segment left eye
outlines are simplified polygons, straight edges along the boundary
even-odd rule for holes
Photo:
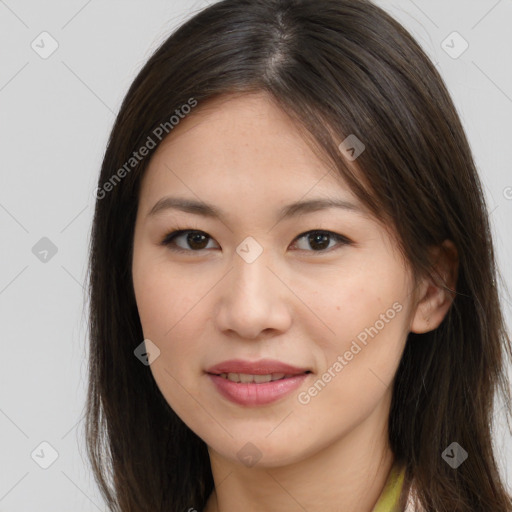
[[[205,245],[209,239],[213,240],[209,235],[204,232],[196,230],[178,230],[170,233],[165,236],[161,243],[162,245],[167,246],[173,251],[182,252],[198,252],[207,248]],[[304,238],[310,246],[319,248],[312,251],[307,249],[299,248],[301,250],[305,250],[309,252],[328,252],[325,249],[331,249],[329,242],[333,239],[337,241],[341,246],[346,245],[350,245],[352,242],[344,236],[330,231],[314,230],[303,233],[294,240],[300,240]],[[187,249],[180,246],[176,247],[176,242],[180,237],[185,237],[185,242],[192,249]]]
[[[296,239],[297,240],[304,238],[310,246],[315,246],[320,248],[320,250],[316,250],[312,252],[326,252],[325,249],[330,249],[333,247],[329,245],[329,239],[333,239],[337,241],[340,246],[347,245],[351,244],[351,241],[346,237],[342,235],[332,232],[328,231],[315,230],[313,231],[309,231],[298,236]]]

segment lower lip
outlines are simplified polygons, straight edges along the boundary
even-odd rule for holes
[[[302,374],[287,378],[260,384],[254,383],[237,383],[216,375],[208,374],[218,391],[226,398],[240,405],[251,406],[264,405],[275,401],[287,395],[300,386],[308,376],[310,374]]]

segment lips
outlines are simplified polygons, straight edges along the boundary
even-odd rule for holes
[[[275,374],[282,373],[286,375],[298,375],[306,373],[311,373],[311,369],[304,367],[298,367],[287,364],[277,360],[267,359],[262,359],[254,362],[240,359],[234,359],[219,363],[207,369],[206,373],[214,375],[233,373],[239,374],[262,375]]]
[[[277,360],[265,359],[254,361],[235,359],[216,364],[208,369],[206,373],[216,389],[223,397],[240,406],[263,406],[283,399],[290,394],[308,379],[308,374],[313,373],[309,368],[290,365]],[[271,378],[281,378],[268,382],[263,382],[262,376],[271,376]]]

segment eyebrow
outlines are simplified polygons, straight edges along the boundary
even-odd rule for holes
[[[154,216],[167,210],[172,209],[216,219],[225,220],[226,216],[225,212],[213,205],[202,201],[179,197],[166,196],[157,201],[147,215]],[[311,200],[294,202],[283,207],[279,210],[276,219],[279,221],[297,216],[302,214],[309,213],[331,208],[338,208],[362,214],[364,214],[360,207],[355,204],[348,201],[337,198],[316,198]]]

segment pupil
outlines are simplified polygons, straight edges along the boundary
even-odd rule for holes
[[[206,238],[204,234],[198,233],[192,233],[188,235],[187,240],[189,243],[191,247],[198,249],[202,249],[208,244],[201,244],[201,241],[199,241],[199,247],[197,247],[196,243],[197,241],[202,239],[203,243],[204,242]]]
[[[318,233],[314,233],[309,236],[309,242],[314,249],[315,243],[319,242],[321,247],[319,248],[322,249],[327,248],[329,244],[328,240],[329,236],[326,234]],[[324,242],[321,242],[323,238]]]

